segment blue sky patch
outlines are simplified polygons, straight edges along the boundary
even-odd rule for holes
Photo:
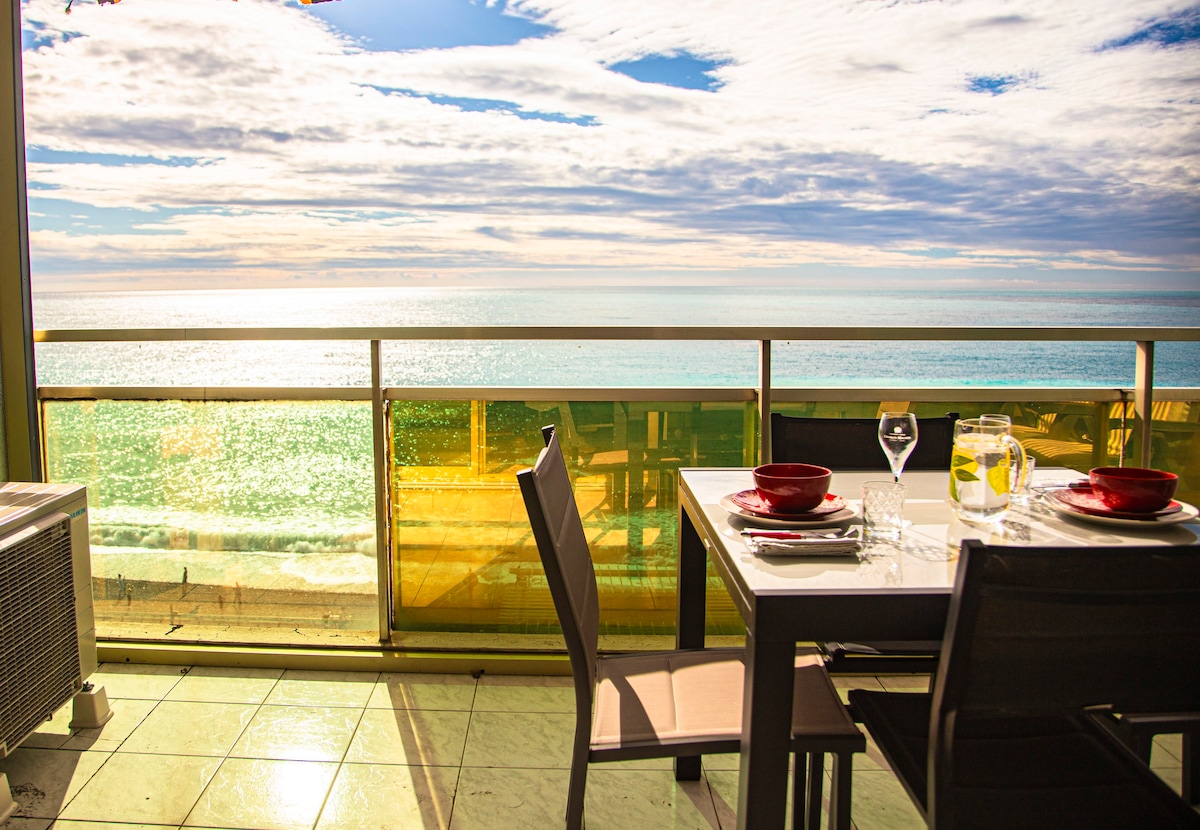
[[[1012,90],[1021,84],[1022,79],[1013,75],[997,75],[993,76],[967,76],[967,89],[972,92],[999,95]]]
[[[1146,43],[1167,47],[1184,46],[1200,42],[1200,6],[1194,6],[1166,16],[1160,19],[1149,21],[1138,30],[1124,37],[1105,43],[1101,50],[1121,48]]]
[[[35,50],[42,47],[54,47],[60,42],[67,43],[83,35],[79,32],[63,30],[48,31],[48,27],[40,21],[28,21],[22,20],[22,50]]]
[[[421,98],[438,105],[453,107],[465,112],[501,112],[513,115],[523,120],[537,120],[558,123],[567,123],[582,126],[595,126],[600,122],[592,115],[570,116],[563,113],[531,110],[526,110],[516,103],[499,99],[478,98],[444,95],[429,93],[420,93],[413,90],[371,86],[381,92],[415,98]]]
[[[93,164],[105,166],[159,165],[173,167],[192,167],[199,163],[199,159],[187,157],[169,157],[165,159],[142,155],[137,156],[105,153],[94,153],[83,151],[59,151],[33,145],[26,148],[26,162],[56,164]]]
[[[481,0],[344,0],[301,6],[304,12],[314,15],[355,40],[370,51],[402,51],[477,46],[513,45],[525,39],[546,37],[556,31],[551,27],[509,10],[507,0],[485,3]]]
[[[211,208],[164,209],[156,206],[149,210],[138,210],[127,208],[107,208],[67,200],[35,195],[31,192],[28,199],[30,231],[56,231],[75,236],[93,236],[98,234],[184,235],[185,231],[146,227],[164,222],[174,216],[189,213],[221,212]]]
[[[47,34],[45,25],[38,22],[24,25],[22,29],[22,50],[33,50],[43,46],[53,46],[55,41],[51,35]]]
[[[970,251],[964,252],[962,249],[942,247],[930,247],[919,249],[901,249],[901,252],[909,255],[934,259],[947,259],[960,257],[969,255]]]
[[[724,84],[711,74],[730,62],[697,57],[685,52],[668,55],[652,55],[630,61],[624,61],[608,65],[608,69],[644,83],[655,83],[679,88],[715,92]]]

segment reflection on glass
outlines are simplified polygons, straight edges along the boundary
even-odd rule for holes
[[[44,413],[48,479],[87,485],[98,631],[101,636],[169,636],[173,640],[239,639],[272,642],[302,640],[296,629],[378,632],[370,407],[368,403],[259,401],[255,402],[110,401],[46,402]]]

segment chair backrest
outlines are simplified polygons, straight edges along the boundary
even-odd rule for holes
[[[1080,712],[1086,707],[1110,707],[1117,712],[1200,711],[1200,545],[1165,545],[1110,548],[1029,548],[988,546],[975,539],[963,542],[935,684],[930,729],[931,766],[929,804],[945,813],[953,775],[954,730],[970,718]]]
[[[879,419],[805,418],[772,413],[771,418],[772,461],[810,463],[835,469],[890,470],[888,460],[879,444],[878,433]],[[958,419],[958,413],[948,413],[945,417],[918,418],[918,442],[905,465],[905,470],[949,470],[952,450],[954,422]]]
[[[579,711],[590,714],[595,681],[598,646],[599,616],[597,583],[588,545],[558,440],[553,427],[545,427],[542,432],[548,445],[541,451],[533,468],[519,472],[517,476],[536,545],[544,567],[558,618],[561,624],[571,664]]]

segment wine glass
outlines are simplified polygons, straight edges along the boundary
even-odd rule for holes
[[[879,432],[879,442],[889,461],[894,478],[898,482],[905,463],[907,459],[915,447],[918,439],[917,421],[914,412],[886,412],[880,417]]]

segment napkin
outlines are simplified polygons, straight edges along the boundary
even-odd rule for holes
[[[856,526],[847,530],[743,530],[741,534],[749,550],[756,555],[790,555],[831,556],[856,555],[861,549],[861,528]]]

